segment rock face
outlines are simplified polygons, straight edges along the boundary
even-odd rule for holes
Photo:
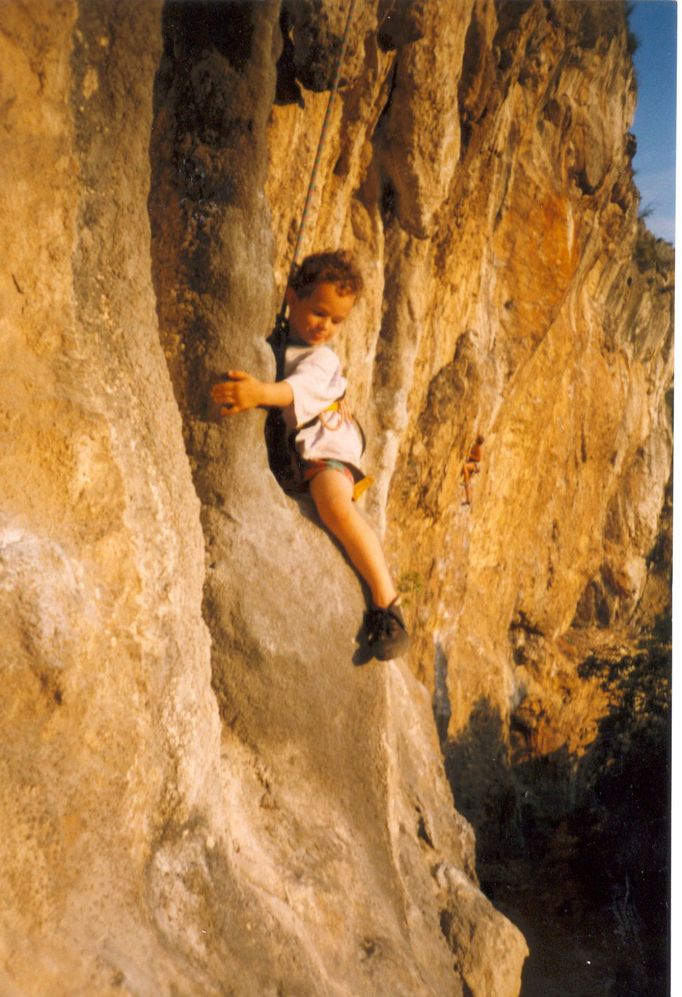
[[[4,274],[2,278],[3,431],[0,544],[3,676],[1,989],[8,994],[476,994],[518,994],[526,944],[478,888],[472,827],[453,806],[442,758],[486,848],[513,823],[515,802],[507,756],[520,729],[532,757],[585,748],[603,707],[598,688],[578,681],[577,664],[600,639],[626,639],[667,597],[650,564],[670,474],[671,289],[668,265],[651,266],[637,215],[628,138],[634,95],[622,5],[369,2],[357,5],[303,250],[342,244],[356,251],[369,285],[337,346],[353,375],[353,402],[368,432],[375,489],[366,501],[401,583],[416,640],[409,660],[358,667],[353,660],[364,601],[356,577],[305,504],[285,497],[268,470],[260,411],[223,424],[207,402],[210,384],[228,367],[274,376],[266,338],[281,295],[348,8],[340,2],[178,3],[8,2],[0,6]],[[472,507],[462,506],[461,464],[476,434],[486,437]]]

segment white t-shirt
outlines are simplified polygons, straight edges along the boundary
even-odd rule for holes
[[[362,476],[360,465],[363,447],[362,437],[354,420],[343,418],[337,411],[323,412],[331,403],[340,399],[346,390],[347,380],[342,376],[340,360],[328,345],[311,346],[294,344],[286,346],[284,361],[284,380],[290,384],[294,395],[293,402],[282,410],[288,434],[296,430],[295,442],[299,455],[305,460],[326,458],[338,460],[348,464]]]

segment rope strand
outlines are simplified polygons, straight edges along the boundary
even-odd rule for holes
[[[356,0],[350,0],[342,40],[341,47],[322,125],[302,213],[293,254],[287,277],[287,285],[293,271],[298,262],[298,257],[300,249],[314,190],[332,109],[338,88],[342,66],[345,56],[352,16]],[[278,314],[278,323],[283,323],[286,311],[286,296]]]

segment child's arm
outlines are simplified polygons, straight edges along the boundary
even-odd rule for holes
[[[272,382],[263,382],[242,371],[228,371],[229,380],[215,384],[211,390],[211,396],[214,402],[221,406],[221,415],[231,415],[260,406],[284,408],[293,402],[293,390],[286,381]]]

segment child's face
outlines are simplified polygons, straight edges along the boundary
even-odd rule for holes
[[[293,289],[288,288],[286,298],[289,309],[289,326],[295,336],[311,346],[319,345],[328,341],[333,337],[350,312],[356,299],[352,293],[340,294],[336,284],[329,282],[323,282],[316,285],[308,297],[299,297]]]

